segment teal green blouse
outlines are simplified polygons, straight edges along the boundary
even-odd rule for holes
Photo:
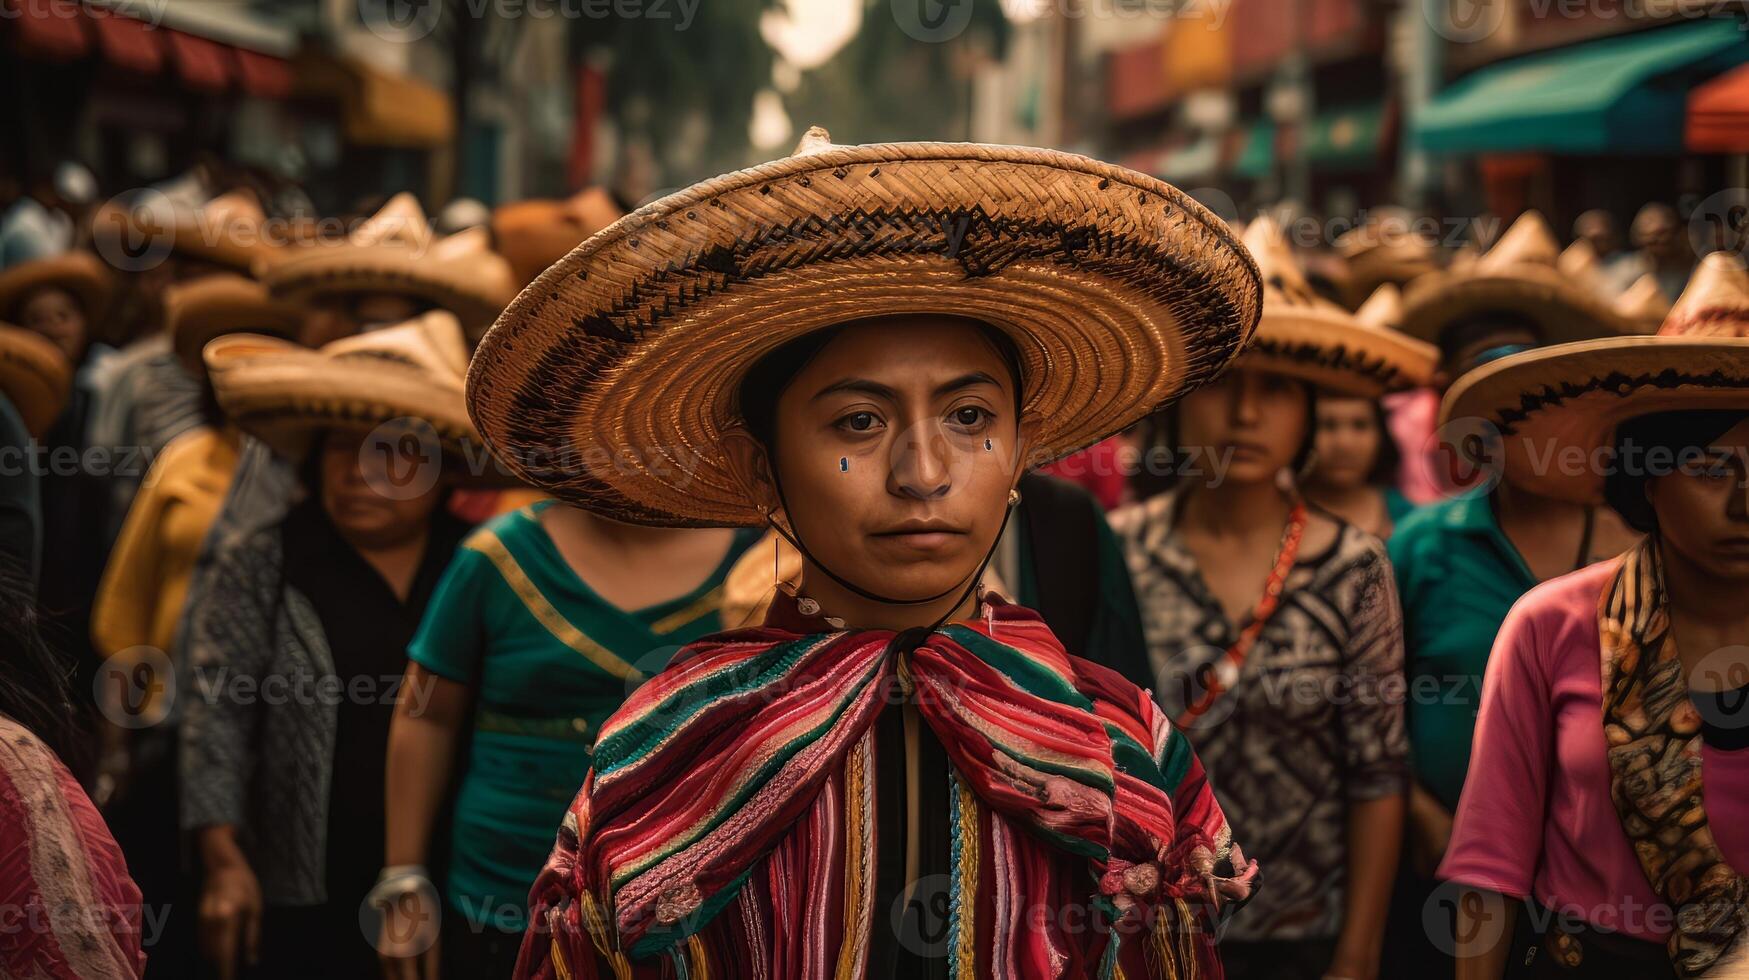
[[[661,670],[682,645],[720,629],[722,581],[736,558],[757,538],[757,531],[740,532],[720,566],[691,594],[629,613],[601,598],[572,571],[537,518],[550,500],[493,519],[465,541],[437,589],[408,654],[431,673],[471,686],[476,696],[472,730],[454,805],[448,871],[443,885],[447,903],[475,925],[519,933],[524,927],[526,895],[552,846],[556,827],[588,771],[595,731],[643,679]]]
[[[1419,782],[1448,808],[1455,809],[1467,773],[1482,679],[1495,636],[1514,602],[1538,583],[1520,554],[1501,529],[1485,493],[1457,497],[1420,507],[1398,524],[1388,544],[1404,614],[1409,723],[1413,770]]]

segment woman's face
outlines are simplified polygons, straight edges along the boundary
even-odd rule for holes
[[[1681,466],[1674,472],[1647,480],[1646,495],[1656,515],[1659,535],[1663,544],[1713,576],[1739,582],[1749,581],[1749,419],[1744,419],[1712,443],[1703,466]]]
[[[1184,450],[1197,450],[1204,454],[1200,460],[1186,460],[1214,479],[1243,484],[1273,481],[1279,472],[1291,464],[1304,441],[1309,424],[1307,390],[1303,382],[1284,375],[1242,367],[1225,373],[1221,378],[1185,397],[1179,405],[1180,441]]]
[[[365,549],[384,548],[404,543],[423,533],[443,495],[444,482],[440,479],[421,490],[421,481],[390,481],[375,471],[385,464],[366,445],[366,439],[356,434],[330,430],[319,444],[322,507],[336,528],[354,546]]]
[[[802,368],[778,399],[774,430],[775,464],[793,532],[822,565],[863,589],[896,599],[925,599],[968,583],[996,539],[1024,451],[1016,421],[1014,381],[1008,362],[978,327],[961,320],[931,316],[903,316],[847,327]],[[743,461],[774,511],[783,508],[759,460],[745,455]]]
[[[87,325],[83,310],[71,294],[57,287],[47,287],[30,294],[19,307],[19,326],[38,334],[53,342],[69,360],[77,363],[83,355],[87,341]]]
[[[1363,398],[1322,396],[1317,401],[1317,430],[1315,436],[1316,465],[1311,478],[1316,483],[1339,489],[1351,489],[1365,485],[1377,460],[1384,434],[1380,430],[1373,401]]]

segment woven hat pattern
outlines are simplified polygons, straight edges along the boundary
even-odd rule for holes
[[[665,525],[754,525],[762,519],[721,460],[720,436],[738,421],[737,386],[751,363],[786,341],[834,323],[900,312],[962,315],[987,321],[1013,338],[1022,355],[1025,409],[1040,420],[1039,457],[1062,456],[1132,423],[1223,369],[1245,345],[1261,308],[1257,270],[1219,220],[1168,184],[1110,165],[1053,150],[973,144],[914,143],[835,146],[815,127],[793,156],[704,182],[639,209],[587,241],[528,287],[484,340],[469,376],[470,408],[483,434],[510,467],[559,496],[622,520]]]

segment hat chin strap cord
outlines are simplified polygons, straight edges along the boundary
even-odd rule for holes
[[[809,564],[823,572],[836,583],[862,598],[889,605],[918,605],[936,602],[953,594],[956,588],[961,589],[959,599],[929,627],[915,627],[901,631],[889,645],[889,649],[902,653],[914,649],[940,628],[975,591],[994,555],[1014,509],[1012,501],[1005,507],[1003,519],[996,536],[982,561],[963,587],[955,586],[928,597],[917,599],[902,599],[884,596],[861,587],[834,572],[812,555],[796,536],[779,525],[772,514],[766,514],[768,525],[792,546]],[[772,482],[785,513],[792,514],[781,484],[773,467]]]

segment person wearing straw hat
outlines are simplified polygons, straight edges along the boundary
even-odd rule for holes
[[[1307,501],[1384,541],[1396,526],[1414,507],[1395,485],[1402,457],[1390,430],[1384,404],[1379,398],[1324,393],[1317,399],[1312,464],[1302,484]],[[1400,317],[1401,303],[1398,288],[1388,282],[1380,286],[1355,314],[1355,320],[1378,329],[1393,329]]]
[[[298,338],[302,323],[297,310],[271,300],[262,285],[238,275],[219,274],[174,286],[165,294],[172,345],[189,370],[203,381],[207,392],[204,423],[177,437],[152,464],[140,492],[134,499],[108,561],[93,614],[93,638],[101,655],[112,656],[129,649],[150,648],[163,653],[175,649],[175,631],[201,544],[229,488],[238,459],[241,433],[224,418],[200,355],[209,341],[234,332],[268,335],[291,343]]]
[[[808,962],[866,976],[1076,975],[1121,969],[1128,977],[1217,977],[1216,909],[1247,896],[1257,870],[1234,845],[1194,755],[1141,689],[1063,651],[1036,615],[978,589],[1023,470],[1117,431],[1220,372],[1246,345],[1260,304],[1257,270],[1218,219],[1172,187],[1146,176],[1059,151],[974,144],[908,143],[838,146],[814,127],[793,156],[698,184],[645,206],[583,244],[524,291],[484,340],[469,376],[471,414],[505,463],[556,495],[619,521],[676,526],[771,526],[804,557],[800,581],[783,586],[764,625],[694,642],[596,732],[591,767],[535,888],[517,977],[799,974]]]
[[[1500,417],[1504,464],[1540,493],[1580,503],[1606,503],[1646,537],[1618,557],[1540,584],[1516,603],[1499,633],[1485,682],[1471,766],[1439,877],[1468,892],[1458,907],[1459,977],[1734,978],[1749,972],[1749,728],[1749,644],[1749,273],[1734,255],[1715,253],[1704,259],[1657,335],[1567,344],[1503,359],[1454,386],[1446,411]],[[1526,903],[1515,926],[1506,899]],[[1481,915],[1494,925],[1474,931]]]
[[[323,323],[313,329],[321,340],[335,339],[383,324],[398,322],[427,309],[443,309],[455,314],[470,339],[476,339],[517,292],[510,265],[491,248],[490,231],[478,226],[440,237],[432,231],[416,198],[405,191],[392,197],[382,208],[350,230],[342,241],[321,239],[287,251],[258,273],[276,299],[316,311]]]
[[[1237,835],[1268,871],[1270,885],[1232,921],[1221,942],[1228,977],[1374,977],[1401,826],[1406,745],[1402,705],[1382,696],[1382,682],[1401,667],[1401,632],[1388,563],[1376,538],[1304,502],[1288,474],[1304,472],[1314,443],[1316,404],[1326,390],[1367,398],[1426,379],[1435,358],[1429,346],[1386,328],[1366,324],[1305,286],[1278,225],[1263,217],[1248,225],[1244,240],[1263,273],[1264,302],[1254,345],[1222,378],[1189,395],[1163,418],[1164,443],[1183,464],[1176,486],[1114,514],[1111,523],[1124,545],[1146,634],[1148,666],[1166,713],[1195,743]],[[1296,700],[1284,705],[1274,679],[1292,688],[1326,690],[1333,684],[1354,694],[1338,709],[1335,699]]]
[[[1362,223],[1338,236],[1334,243],[1336,252],[1347,263],[1346,302],[1356,309],[1387,285],[1400,289],[1412,281],[1435,270],[1437,266],[1437,246],[1419,225],[1414,213],[1401,207],[1383,207],[1370,211]]]
[[[37,468],[24,464],[34,452],[34,438],[43,432],[59,417],[72,388],[72,367],[57,346],[39,334],[0,322],[0,462],[0,550],[0,558],[9,564],[9,572],[24,580],[33,596],[40,574],[42,551],[42,515],[40,482]]]
[[[304,496],[282,520],[220,556],[209,590],[190,611],[187,628],[202,634],[194,649],[213,658],[195,662],[181,730],[182,820],[197,844],[203,878],[198,906],[200,952],[222,978],[253,964],[252,977],[377,977],[375,949],[360,930],[360,912],[382,859],[383,773],[390,721],[398,702],[421,702],[428,692],[402,686],[404,650],[468,526],[447,515],[442,501],[456,481],[470,477],[482,451],[461,400],[468,351],[460,326],[447,312],[433,312],[407,323],[309,350],[279,338],[239,333],[210,341],[204,355],[219,405],[235,424],[297,464]]]

